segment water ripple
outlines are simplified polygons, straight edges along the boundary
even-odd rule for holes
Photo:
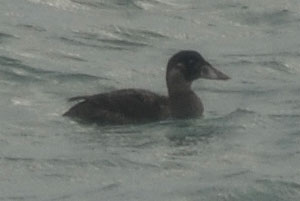
[[[7,201],[7,200],[14,201],[30,200],[35,200],[39,198],[36,196],[9,196],[7,197],[0,197],[0,200]]]
[[[136,9],[140,9],[141,8],[136,5],[134,0],[113,0],[105,2],[97,2],[89,0],[71,0],[71,2],[78,4],[82,6],[85,6],[90,8],[103,9],[120,9],[123,7]]]
[[[64,10],[76,10],[81,9],[83,8],[78,5],[74,4],[69,0],[28,0],[29,2],[37,4],[41,4],[53,7]]]
[[[293,13],[287,9],[278,10],[266,11],[267,10],[259,11],[250,11],[249,9],[244,12],[242,12],[238,15],[240,15],[237,19],[248,25],[253,25],[257,26],[263,24],[269,25],[272,26],[287,25],[285,24],[295,22],[300,21],[293,14]]]
[[[252,172],[249,170],[243,170],[239,171],[241,170],[237,171],[233,173],[225,174],[223,177],[227,179],[231,179],[237,177],[243,176],[248,174]]]
[[[71,0],[71,2],[84,6],[85,6],[93,8],[100,8],[102,9],[113,8],[107,4],[108,3],[100,2],[87,1],[83,0]]]
[[[62,59],[67,59],[72,60],[78,62],[87,62],[87,60],[82,58],[83,57],[79,57],[81,56],[77,54],[66,53],[61,51],[54,50],[56,51],[50,52],[48,54],[50,57],[54,57]]]
[[[0,56],[0,65],[4,67],[0,69],[0,73],[3,75],[4,79],[7,79],[14,82],[37,82],[49,80],[71,81],[72,80],[96,80],[101,79],[108,80],[108,78],[85,74],[79,73],[65,73],[54,71],[37,69],[28,65],[22,63],[20,60],[12,58],[5,56]]]
[[[282,72],[290,74],[294,73],[292,71],[292,69],[289,65],[282,63],[284,62],[276,61],[261,61],[263,62],[258,62],[259,65],[264,66],[273,70]]]
[[[294,69],[292,67],[285,63],[277,59],[278,60],[274,60],[274,54],[272,55],[267,54],[263,54],[259,56],[264,56],[262,57],[271,56],[273,57],[269,59],[261,61],[257,60],[258,61],[253,61],[253,59],[249,60],[250,59],[240,59],[223,64],[223,66],[243,66],[252,65],[265,67],[271,69],[275,71],[284,72],[282,73],[290,74],[294,73]],[[243,55],[245,56],[239,55],[239,57],[251,57],[255,55]],[[294,55],[295,57],[299,54],[295,53]],[[238,55],[233,55],[236,56]],[[257,56],[256,54],[255,57]]]
[[[138,29],[132,29],[119,26],[115,26],[111,28],[111,30],[112,32],[118,35],[126,37],[133,40],[141,40],[158,39],[164,39],[169,37],[160,33],[148,30]]]
[[[139,48],[152,46],[151,43],[156,40],[159,41],[168,37],[160,33],[154,31],[134,29],[127,28],[120,26],[110,26],[105,28],[99,32],[77,31],[73,31],[71,35],[66,36],[62,36],[57,39],[77,46],[83,46],[92,47],[100,49],[129,50]]]
[[[117,9],[124,8],[128,9],[147,10],[154,8],[179,8],[177,9],[187,8],[187,6],[185,5],[169,1],[155,0],[113,0],[105,2],[97,2],[89,0],[88,1],[80,0],[71,0],[71,2],[84,6],[91,8],[102,9]]]
[[[69,37],[60,37],[59,39],[64,42],[66,42],[72,45],[81,46],[91,47],[94,48],[104,50],[128,50],[132,49],[125,46],[116,45],[116,46],[109,44],[111,45],[100,44],[96,44],[92,42],[85,42],[75,39],[73,39]],[[140,45],[132,43],[127,43],[127,45],[130,44],[132,45],[145,46],[141,44]],[[112,43],[117,43],[119,42],[115,40],[111,40]],[[110,42],[106,40],[105,42],[108,43]],[[100,40],[97,42],[101,42]]]
[[[29,24],[18,24],[17,26],[21,28],[34,31],[41,32],[45,32],[46,30],[46,29],[40,26]]]
[[[290,57],[298,57],[300,56],[300,52],[296,51],[292,52],[288,51],[279,51],[281,52],[264,53],[258,53],[252,54],[254,53],[248,54],[239,53],[237,54],[223,54],[224,57],[247,57],[245,58],[250,57],[248,58],[255,57],[273,57],[277,56]]]
[[[262,190],[265,190],[265,192],[270,192],[274,193],[274,197],[275,199],[275,195],[278,199],[279,200],[296,200],[299,198],[300,194],[300,184],[292,181],[273,180],[265,179],[259,179],[255,181],[261,186]]]
[[[0,44],[5,40],[7,39],[16,38],[16,37],[10,34],[0,32]]]

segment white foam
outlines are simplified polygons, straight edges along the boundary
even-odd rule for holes
[[[24,99],[17,97],[15,97],[11,99],[11,101],[14,105],[27,106],[31,106],[32,105],[30,100]]]
[[[88,10],[88,8],[84,6],[77,4],[74,3],[69,0],[27,0],[30,2],[38,4],[42,4],[57,8],[65,10],[70,10],[83,9]]]

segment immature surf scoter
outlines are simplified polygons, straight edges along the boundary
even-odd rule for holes
[[[142,89],[121,89],[110,92],[87,96],[81,96],[70,98],[69,101],[81,101],[68,110],[64,115],[72,118],[81,122],[101,124],[118,124],[143,123],[163,120],[170,118],[177,118],[181,119],[201,116],[203,112],[203,105],[199,97],[192,91],[191,86],[192,82],[199,78],[225,80],[230,79],[227,75],[212,67],[197,51],[189,50],[184,50],[177,53],[170,58],[167,65],[166,80],[168,91],[168,96],[164,96]]]

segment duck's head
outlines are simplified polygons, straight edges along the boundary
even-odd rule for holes
[[[222,80],[226,80],[230,79],[230,77],[220,71],[216,69],[203,58],[197,51],[191,50],[184,50],[177,53],[170,58],[168,62],[167,69],[167,81],[174,78],[179,78],[183,79],[187,82],[191,82],[199,78],[211,79]]]

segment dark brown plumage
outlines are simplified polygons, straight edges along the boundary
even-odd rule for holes
[[[199,78],[214,79],[227,80],[229,77],[211,66],[198,52],[189,50],[179,52],[170,58],[167,66],[166,79],[169,97],[164,96],[142,89],[123,89],[95,95],[74,97],[69,99],[71,101],[80,101],[68,110],[64,115],[72,118],[81,122],[103,124],[118,124],[139,123],[143,123],[163,120],[169,118],[192,118],[200,116],[203,112],[203,106],[199,97],[192,91],[191,86],[192,82]]]
[[[121,90],[89,96],[72,97],[69,101],[75,101],[80,100],[81,102],[77,104],[64,114],[66,116],[74,117],[83,122],[94,122],[104,124],[117,124],[134,123],[138,122],[140,123],[165,119],[170,116],[168,108],[168,98],[145,90],[139,89],[121,89]]]

